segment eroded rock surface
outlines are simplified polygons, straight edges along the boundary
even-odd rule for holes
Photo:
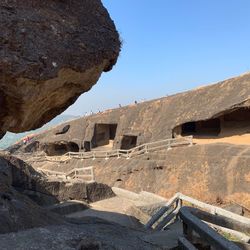
[[[0,135],[6,131],[21,132],[39,127],[63,111],[74,102],[84,92],[88,91],[97,81],[103,71],[109,71],[116,62],[120,49],[119,36],[107,11],[103,6],[100,0],[42,1],[0,0],[0,14],[1,18],[0,27]]]
[[[69,151],[81,151],[96,150],[127,149],[123,146],[135,147],[147,143],[169,138],[190,135],[194,135],[194,147],[177,147],[169,151],[157,152],[136,157],[129,160],[115,157],[108,159],[100,158],[80,161],[81,166],[95,166],[95,177],[96,181],[112,186],[117,186],[134,191],[146,190],[168,198],[172,197],[178,191],[209,203],[236,202],[247,207],[250,207],[249,185],[250,179],[249,160],[247,156],[250,151],[250,74],[248,73],[222,82],[160,99],[115,109],[71,121],[36,135],[28,145],[21,142],[10,148],[11,152],[21,153],[25,152],[42,153],[52,156],[65,154]],[[60,167],[60,171],[68,171],[79,164],[75,158]],[[33,164],[34,168],[43,167],[52,170],[59,170],[56,164],[46,164],[41,162]],[[56,134],[67,126],[71,126],[65,134]]]
[[[68,171],[76,166],[78,161],[85,166],[90,166],[94,165],[95,180],[99,183],[103,183],[113,187],[114,186],[137,192],[143,190],[157,194],[168,199],[172,197],[177,191],[211,204],[223,205],[227,204],[236,203],[245,206],[246,208],[250,207],[250,159],[248,156],[250,152],[250,147],[247,145],[236,145],[224,143],[211,143],[213,144],[196,145],[192,146],[176,147],[171,150],[162,150],[153,152],[129,159],[124,158],[110,157],[110,159],[87,159],[83,160],[71,159],[58,167],[56,163],[47,161],[41,162],[33,162],[32,167],[37,168],[43,165],[50,170],[61,171]]]
[[[105,199],[110,198],[115,196],[111,188],[107,185],[100,183],[95,183],[74,182],[56,181],[49,181],[45,179],[37,183],[33,190],[36,192],[50,196],[55,197],[58,201],[77,200],[88,202],[94,202]],[[37,204],[45,205],[40,203],[36,197]]]
[[[129,160],[123,159],[111,159],[108,161],[103,160],[95,163],[95,179],[100,182],[138,192],[142,190],[155,193],[168,199],[172,197],[177,191],[187,195],[211,204],[221,205],[235,203],[250,208],[250,159],[249,157],[250,147],[243,145],[221,144],[216,144],[196,145],[192,147],[186,147],[174,148],[169,151],[165,150],[147,154],[141,157],[133,158]],[[91,164],[85,161],[85,165]]]
[[[54,224],[60,224],[65,222],[61,218],[51,213],[39,206],[25,195],[18,191],[30,188],[41,176],[31,167],[22,161],[14,157],[4,155],[0,155],[0,234],[5,233],[22,230],[29,228],[40,226],[44,226]]]
[[[41,228],[37,228],[25,231],[3,235],[0,235],[0,245],[1,249],[15,249],[19,250],[26,249],[40,249],[44,250],[51,249],[55,250],[64,249],[70,250],[77,249],[116,250],[126,249],[130,250],[134,249],[143,250],[152,250],[169,249],[161,245],[149,243],[144,237],[147,235],[143,232],[126,228],[115,223],[108,222],[97,218],[86,218],[85,220],[79,223],[81,225],[74,225],[52,226]]]
[[[23,161],[10,155],[1,153],[0,156],[0,234],[29,228],[54,224],[63,223],[63,220],[59,217],[55,216],[40,206],[46,206],[59,203],[61,201],[67,201],[73,199],[89,202],[93,202],[112,197],[116,196],[115,195],[110,187],[104,184],[96,183],[68,183],[56,181],[48,181],[43,175],[39,173],[29,165]]]
[[[250,145],[250,137],[249,133],[250,129],[250,73],[244,75],[223,81],[215,84],[155,100],[149,101],[111,110],[74,120],[65,123],[34,136],[33,141],[34,144],[24,145],[21,143],[10,148],[10,152],[20,151],[21,152],[44,151],[49,155],[57,155],[78,149],[91,149],[104,145],[108,146],[111,140],[110,149],[126,149],[137,146],[142,144],[184,135],[194,135],[194,138],[199,139],[198,143],[215,142],[225,142]],[[62,131],[66,126],[70,126],[67,132],[58,134],[58,132]],[[60,143],[60,148],[65,150],[57,150]]]

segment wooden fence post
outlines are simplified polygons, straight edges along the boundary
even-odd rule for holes
[[[127,158],[125,159],[130,159],[129,152],[128,150],[127,152]]]
[[[171,141],[168,141],[168,145],[167,150],[171,150]]]
[[[108,152],[106,152],[106,155],[105,160],[106,160],[110,159],[108,157]]]
[[[193,146],[193,137],[192,135],[189,139],[189,146]]]

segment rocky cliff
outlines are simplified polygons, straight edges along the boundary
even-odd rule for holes
[[[95,165],[95,177],[98,182],[105,183],[111,186],[116,186],[138,192],[143,190],[151,192],[170,199],[176,192],[181,192],[187,195],[212,204],[222,205],[228,203],[235,203],[250,208],[250,147],[245,145],[238,145],[219,143],[214,144],[198,145],[187,147],[174,148],[169,151],[165,150],[148,154],[128,160],[124,159],[97,160],[93,162],[92,160],[83,162],[84,165]]]
[[[160,150],[127,159],[123,157],[119,158],[115,157],[106,158],[87,159],[83,160],[79,159],[71,159],[61,164],[44,160],[44,162],[33,162],[33,168],[41,167],[52,170],[61,171],[68,171],[76,166],[93,166],[95,179],[99,183],[103,183],[108,185],[122,188],[136,192],[145,191],[152,192],[168,199],[172,197],[177,191],[187,195],[211,204],[223,205],[233,203],[239,204],[249,208],[250,206],[250,147],[247,145],[237,145],[226,143],[212,143],[210,144],[197,145],[191,146],[175,147],[170,150]]]
[[[120,49],[119,37],[114,24],[100,0],[45,1],[40,0],[34,1],[9,0],[11,1],[0,0],[0,13],[1,17],[0,28],[0,135],[7,131],[20,132],[37,128],[44,124],[73,104],[80,95],[90,89],[97,81],[102,73],[111,70],[117,59]]]
[[[70,142],[73,144],[68,145],[68,150],[74,150],[94,148],[109,144],[112,140],[111,148],[117,149],[136,146],[149,142],[159,140],[170,138],[188,133],[194,135],[200,135],[204,138],[211,138],[216,139],[218,136],[223,138],[239,134],[247,134],[250,129],[250,103],[249,99],[250,95],[250,74],[246,74],[241,76],[226,80],[215,84],[167,97],[107,111],[75,120],[61,125],[53,129],[49,130],[34,137],[35,145],[40,145],[40,150],[51,151],[53,145],[62,143],[66,144]],[[36,151],[36,148],[26,145],[27,151],[31,148]],[[51,154],[57,154],[57,152],[51,152]],[[63,129],[67,127],[67,131]],[[248,142],[250,145],[250,138]]]
[[[69,122],[35,136],[30,144],[26,145],[19,144],[10,149],[14,152],[38,152],[43,151],[49,155],[60,155],[70,151],[86,151],[86,141],[91,143],[89,150],[100,150],[121,149],[126,141],[128,146],[133,147],[149,142],[173,137],[188,132],[198,138],[194,140],[196,145],[189,147],[176,147],[169,151],[156,152],[136,157],[129,160],[122,158],[118,159],[114,157],[109,159],[84,160],[80,162],[81,166],[94,166],[96,181],[113,186],[117,186],[134,191],[146,190],[169,198],[177,191],[211,203],[236,202],[249,207],[250,203],[249,177],[250,171],[249,167],[250,123],[249,97],[250,93],[250,74],[246,74],[222,82],[164,98],[108,111]],[[54,164],[43,163],[45,168],[68,171],[76,165],[76,161],[70,161],[59,167]],[[43,167],[41,163],[33,165]],[[177,127],[181,130],[178,135]],[[237,143],[233,138],[238,137]]]

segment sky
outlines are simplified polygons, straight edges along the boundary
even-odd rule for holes
[[[76,103],[66,110],[63,114],[82,115],[91,111],[96,112],[111,108],[129,104],[135,101],[154,99],[191,89],[200,86],[217,82],[250,71],[250,0],[135,0],[103,0],[102,2],[109,12],[120,34],[123,44],[120,56],[116,65],[111,72],[103,73],[97,84],[88,92],[83,94]]]

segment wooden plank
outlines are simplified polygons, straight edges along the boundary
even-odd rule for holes
[[[211,227],[226,233],[231,235],[237,238],[246,243],[250,242],[250,236],[247,235],[243,233],[230,229],[217,225],[204,221],[202,222],[205,222],[207,224]]]
[[[194,215],[200,219],[216,225],[217,225],[234,230],[245,233],[250,234],[250,224],[244,223],[243,223],[232,218],[230,218],[217,214],[212,214],[198,209],[194,208],[192,212]]]
[[[145,226],[148,230],[149,229],[163,216],[166,212],[179,198],[179,193],[178,193],[170,199],[157,213],[152,216],[150,220],[149,220]]]
[[[160,231],[164,229],[164,227],[166,227],[169,222],[173,220],[172,219],[176,217],[179,212],[180,208],[174,208],[176,209],[172,209],[163,219],[155,228],[155,230],[156,230]]]
[[[250,225],[250,219],[246,217],[241,216],[226,210],[212,205],[207,204],[203,202],[199,201],[195,199],[184,195],[180,193],[179,194],[179,198],[196,206],[207,210],[208,211],[213,214],[216,214],[224,216],[238,221],[248,225],[249,223]]]
[[[240,250],[240,248],[236,245],[230,241],[223,237],[210,227],[194,215],[193,212],[195,209],[191,207],[182,207],[180,210],[180,217],[187,226],[189,230],[191,229],[198,233],[202,239],[203,239],[216,249],[225,250]]]

